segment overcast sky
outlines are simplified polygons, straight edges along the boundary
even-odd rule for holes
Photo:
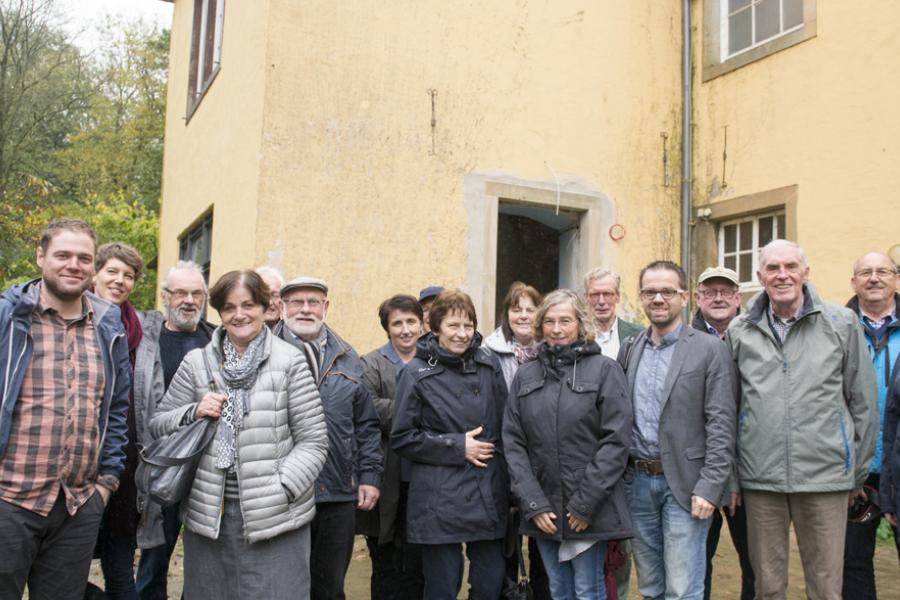
[[[173,4],[160,0],[57,0],[58,9],[63,19],[67,21],[66,29],[75,36],[75,41],[86,50],[93,50],[97,43],[95,25],[103,23],[107,15],[122,17],[128,20],[139,19],[157,27],[166,28],[171,27]]]

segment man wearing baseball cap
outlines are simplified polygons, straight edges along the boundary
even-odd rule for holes
[[[302,275],[281,286],[282,323],[275,327],[274,333],[306,354],[317,385],[326,419],[329,447],[326,463],[315,484],[316,516],[312,522],[310,566],[311,580],[311,599],[316,600],[343,600],[345,575],[351,558],[355,531],[355,509],[372,510],[378,500],[383,466],[379,421],[372,398],[365,383],[362,363],[353,348],[324,323],[329,306],[328,287],[323,279]]]
[[[697,308],[692,325],[695,329],[715,335],[723,339],[728,326],[740,311],[741,299],[738,275],[734,270],[719,266],[705,269],[699,277],[694,297]],[[723,522],[722,512],[724,512],[733,543],[738,555],[741,568],[741,593],[740,600],[754,600],[754,577],[748,554],[746,515],[738,494],[732,493],[729,499],[729,506],[722,511],[715,511],[708,534],[706,552],[707,557],[704,596],[704,600],[709,600],[711,596],[712,560],[716,552]]]

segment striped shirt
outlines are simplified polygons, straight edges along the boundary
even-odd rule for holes
[[[66,321],[53,309],[37,304],[31,318],[32,358],[25,372],[20,394],[13,412],[8,446],[0,462],[0,499],[43,516],[48,515],[60,493],[64,494],[68,514],[74,514],[94,493],[101,439],[99,417],[105,380],[102,356],[89,303],[84,298],[82,316]]]

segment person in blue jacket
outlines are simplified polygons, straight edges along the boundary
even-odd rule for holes
[[[97,236],[85,222],[73,219],[56,219],[46,227],[36,251],[36,261],[41,270],[41,278],[11,287],[0,297],[0,491],[0,598],[21,598],[27,583],[31,600],[81,600],[86,587],[93,550],[106,503],[117,488],[125,463],[128,401],[131,373],[127,343],[118,307],[86,291],[92,283]]]

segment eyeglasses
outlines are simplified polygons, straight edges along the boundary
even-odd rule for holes
[[[608,300],[616,297],[618,293],[614,292],[592,292],[587,294],[588,301],[596,301],[602,299]]]
[[[558,320],[549,319],[545,319],[541,322],[543,327],[552,328],[558,325],[564,328],[572,326],[576,321],[570,318],[563,318]]]
[[[196,300],[201,301],[205,298],[206,294],[203,290],[196,290],[190,291],[179,289],[173,289],[164,288],[163,291],[169,294],[178,300],[184,300],[189,296]]]
[[[672,300],[677,295],[682,293],[686,290],[666,288],[664,289],[641,289],[639,293],[642,300],[647,301],[651,301],[655,299],[658,294],[666,301]]]
[[[323,302],[321,299],[314,298],[299,299],[296,298],[283,301],[283,304],[292,309],[300,309],[305,305],[314,310],[321,306]]]
[[[711,289],[707,288],[697,290],[699,294],[705,298],[710,300],[714,299],[718,296],[720,296],[724,299],[731,299],[738,293],[737,290],[721,289]]]
[[[874,274],[880,279],[883,279],[897,275],[897,271],[886,268],[879,268],[874,270],[870,268],[866,268],[855,272],[854,277],[869,278]]]

